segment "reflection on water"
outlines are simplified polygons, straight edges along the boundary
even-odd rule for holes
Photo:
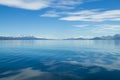
[[[63,40],[54,41],[56,40],[36,41],[32,40],[26,41],[28,40],[22,41],[23,40],[10,41],[6,41],[2,40],[4,41],[0,41],[0,80],[95,80],[97,77],[97,80],[120,80],[120,41],[118,40],[95,40],[88,40],[78,41],[74,40],[72,41]]]

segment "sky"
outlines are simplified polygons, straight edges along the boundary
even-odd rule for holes
[[[65,38],[70,38],[75,37],[73,38],[80,37],[86,37],[86,38],[98,36],[104,36],[109,35],[120,34],[120,0],[0,0],[0,36],[32,36],[50,38],[60,39]]]

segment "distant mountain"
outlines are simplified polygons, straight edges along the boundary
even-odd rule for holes
[[[92,40],[120,40],[120,34],[117,34],[113,36],[105,36],[92,38]]]
[[[120,34],[117,34],[113,36],[104,36],[100,37],[88,38],[73,38],[63,39],[66,40],[120,40]]]
[[[118,40],[119,39],[120,41],[120,34],[117,34],[113,36],[113,39]]]
[[[33,36],[29,36],[19,37],[8,37],[0,36],[0,40],[48,40],[50,39],[42,38],[37,38]]]
[[[72,38],[62,39],[65,40],[120,40],[120,34],[115,34],[117,35],[109,36],[104,36],[100,37],[88,38]],[[0,40],[55,40],[53,39],[41,38],[33,37],[35,36],[30,36],[16,37],[8,37],[0,36]]]
[[[66,38],[68,39],[63,39],[66,40],[87,40],[84,38]]]

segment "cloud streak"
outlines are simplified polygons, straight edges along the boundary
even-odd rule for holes
[[[120,21],[120,10],[109,10],[105,11],[95,10],[81,10],[83,11],[69,13],[68,16],[67,16],[60,18],[60,20],[71,21],[89,21],[96,22],[111,21]]]
[[[82,24],[80,25],[72,25],[75,27],[80,28],[89,27],[89,25]]]
[[[46,1],[42,0],[0,0],[0,5],[5,5],[6,6],[19,8],[31,10],[37,10],[45,8],[49,6],[51,2],[51,0],[44,0]]]
[[[56,0],[53,4],[53,6],[51,6],[52,8],[63,9],[73,9],[78,5],[82,4],[86,1],[80,0],[57,0],[59,1]]]
[[[44,17],[59,17],[60,16],[57,12],[53,11],[49,11],[46,13],[39,16]]]
[[[120,25],[118,24],[119,25],[115,24],[117,25],[111,24],[103,24],[99,25],[94,25],[97,27],[93,29],[92,32],[99,33],[103,32],[116,31],[120,31]]]
[[[2,5],[12,7],[24,9],[31,10],[39,10],[44,8],[59,9],[73,9],[78,5],[82,4],[90,0],[85,1],[81,0],[0,0],[0,5]]]

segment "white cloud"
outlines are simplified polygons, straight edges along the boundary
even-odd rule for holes
[[[120,21],[120,10],[110,10],[106,11],[94,10],[81,10],[83,11],[75,12],[70,12],[68,15],[68,16],[60,18],[60,20],[73,21],[92,21],[96,22],[109,21]]]
[[[49,11],[44,14],[39,16],[46,17],[59,17],[59,14],[57,12],[53,11]]]
[[[48,7],[51,3],[53,1],[51,0],[0,0],[0,5],[5,5],[6,6],[19,8],[31,10],[37,10]]]
[[[81,0],[0,0],[0,5],[2,5],[6,6],[19,8],[31,10],[39,10],[45,8],[49,8],[47,7],[54,9],[52,8],[57,9],[59,9],[57,8],[62,9],[72,9],[76,7],[76,5],[78,5],[84,3],[85,1]],[[88,0],[86,1],[87,3]]]
[[[53,4],[53,6],[51,6],[52,8],[65,9],[74,9],[79,3],[79,5],[85,2],[86,1],[80,0],[56,0]]]
[[[68,12],[58,12],[54,10],[50,10],[52,11],[48,11],[41,15],[39,16],[46,17],[61,17],[62,15],[66,15],[70,13]]]
[[[79,28],[88,27],[90,25],[86,25],[84,24],[82,25],[72,25],[75,27]]]
[[[97,25],[100,26],[102,27],[102,30],[120,30],[120,25],[115,25],[107,24],[103,24],[101,25]]]
[[[73,25],[73,27],[80,28],[81,29],[86,28],[90,29],[88,28],[91,27],[90,31],[95,33],[99,33],[110,32],[119,32],[120,30],[120,24],[98,24],[94,25],[88,24],[81,24],[79,25]]]
[[[119,24],[113,25],[115,24],[103,24],[99,25],[94,25],[97,27],[95,28],[91,31],[96,33],[97,31],[97,33],[101,32],[105,32],[116,31],[120,31],[120,25]]]
[[[80,6],[82,4],[89,2],[100,1],[98,0],[54,0],[54,3],[51,5],[54,5],[50,7],[54,8],[63,9],[73,9],[77,7],[79,5]]]
[[[50,11],[48,11],[41,15],[43,17],[59,17],[63,15],[70,15],[74,13],[71,12],[67,12],[69,11],[64,12],[63,10],[70,9],[74,9],[75,8],[79,5],[80,7],[80,5],[88,2],[99,1],[97,0],[85,0],[87,1],[81,0],[52,0],[51,3],[51,5],[49,5]],[[61,11],[58,11],[59,10]]]

